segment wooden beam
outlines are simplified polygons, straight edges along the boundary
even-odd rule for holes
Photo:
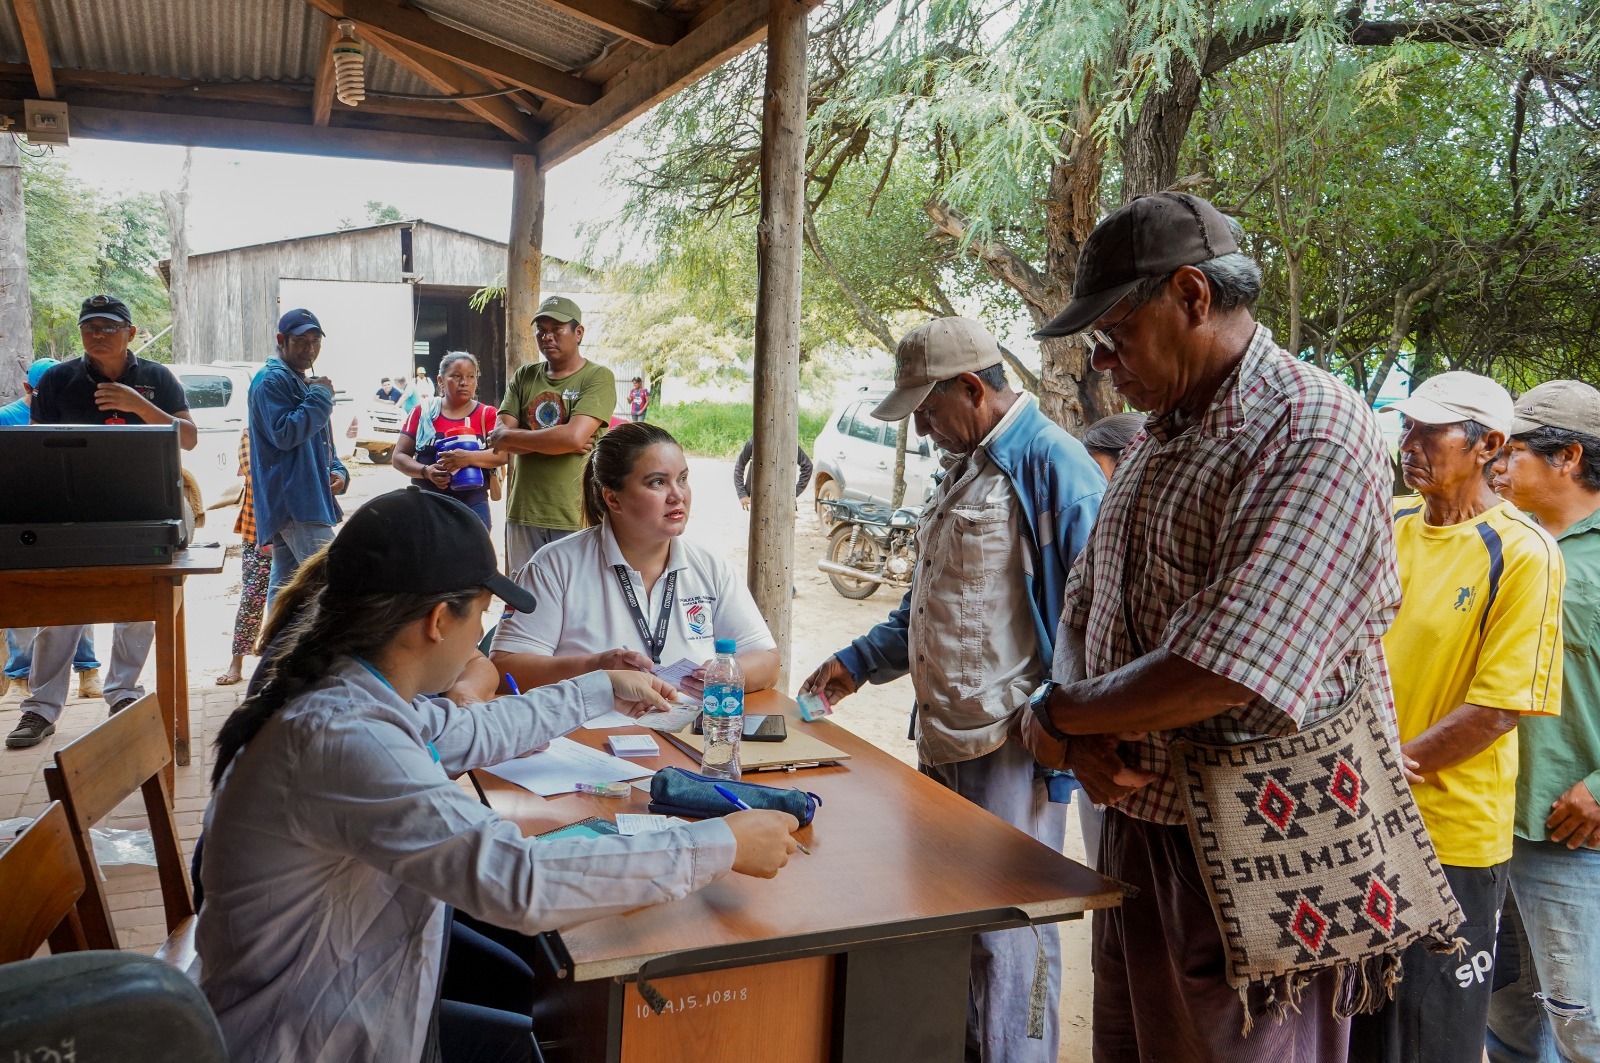
[[[345,16],[355,22],[360,29],[374,31],[415,48],[569,106],[586,106],[598,99],[600,91],[597,86],[547,64],[434,20],[415,8],[395,6],[382,0],[338,0]]]
[[[615,86],[591,106],[556,125],[537,147],[541,166],[547,169],[563,162],[627,124],[634,118],[762,40],[767,34],[768,0],[730,0],[716,14],[686,34],[676,45],[640,61],[615,78]]]
[[[548,5],[559,9],[587,23],[641,44],[657,48],[670,46],[678,42],[685,34],[686,26],[677,19],[629,0],[542,0]]]
[[[125,109],[116,95],[106,95],[94,105],[72,104],[72,135],[82,138],[309,154],[322,156],[430,163],[481,168],[510,169],[514,155],[527,149],[514,141],[368,128],[343,124],[360,118],[354,112],[336,113],[330,127],[319,127],[305,123],[305,108],[281,112],[285,120],[277,121],[204,114]],[[21,122],[24,108],[20,99],[0,100],[0,113]],[[262,114],[264,108],[241,104],[212,104],[210,108],[231,107],[242,113]],[[417,119],[386,119],[416,130],[424,123]]]
[[[44,29],[34,0],[11,0],[39,97],[43,99],[54,99],[56,91]]]
[[[469,95],[492,90],[490,86],[449,61],[371,30],[365,37],[392,59],[441,92],[453,95]],[[503,97],[491,97],[486,99],[456,101],[464,108],[496,126],[519,141],[532,142],[538,139],[540,126]]]
[[[328,126],[334,100],[335,81],[332,48],[340,36],[336,20],[327,19],[322,48],[312,99],[312,123],[317,126]]]
[[[535,156],[518,154],[513,161],[513,215],[508,245],[506,319],[505,380],[523,363],[539,359],[533,320],[540,296],[542,279],[542,244],[545,210],[545,179]]]
[[[781,659],[778,689],[788,689],[795,529],[793,489],[797,474],[802,243],[807,115],[807,6],[803,0],[771,0],[760,163],[761,205],[757,236],[758,285],[755,324],[754,391],[754,472],[748,547],[748,585],[776,641]]]

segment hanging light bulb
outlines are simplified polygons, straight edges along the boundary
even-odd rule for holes
[[[334,65],[335,95],[338,101],[347,106],[354,107],[365,99],[364,82],[364,44],[356,37],[353,23],[348,20],[339,20],[337,24],[341,36],[332,44],[332,56]]]

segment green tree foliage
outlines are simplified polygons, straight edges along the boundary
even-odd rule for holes
[[[169,248],[166,226],[160,202],[149,194],[108,199],[73,176],[59,159],[25,157],[24,190],[35,355],[62,358],[74,356],[80,349],[76,320],[83,298],[105,291],[127,302],[142,335],[157,335],[170,321],[170,303],[155,266]],[[145,355],[162,359],[165,341],[160,339]]]
[[[337,227],[339,232],[356,228],[391,223],[406,220],[405,215],[394,205],[375,200],[368,200],[364,205],[365,217],[364,221],[356,221],[346,217],[340,220]]]
[[[1263,312],[1281,338],[1371,390],[1401,353],[1414,354],[1419,367],[1470,364],[1516,378],[1586,363],[1596,312],[1592,277],[1600,121],[1593,91],[1600,27],[1594,5],[1548,0],[1520,4],[1383,2],[1356,7],[1324,0],[854,0],[814,15],[807,195],[816,218],[860,214],[860,200],[846,207],[857,169],[926,186],[925,220],[900,224],[927,244],[921,257],[940,287],[965,287],[1041,324],[1070,299],[1080,245],[1104,212],[1138,195],[1174,187],[1200,191],[1241,216],[1273,284]],[[660,217],[673,211],[710,219],[754,209],[760,56],[731,65],[659,109],[644,140],[659,146],[635,186],[634,203]],[[1081,424],[1121,405],[1071,338],[1041,343],[1046,410],[1067,425]],[[859,243],[847,261],[857,277],[906,277],[903,241],[882,238]],[[868,302],[889,301],[867,280]]]

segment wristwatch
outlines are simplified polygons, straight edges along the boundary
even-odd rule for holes
[[[1029,706],[1044,732],[1058,742],[1068,742],[1069,736],[1056,727],[1049,715],[1049,700],[1060,684],[1052,680],[1048,680],[1037,688],[1029,698]]]

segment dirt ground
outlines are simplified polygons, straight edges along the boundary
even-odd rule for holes
[[[221,542],[229,547],[227,565],[221,575],[190,580],[186,595],[189,671],[197,734],[195,764],[179,771],[179,826],[185,845],[192,844],[204,805],[209,740],[235,703],[241,687],[217,688],[213,680],[227,666],[240,582],[238,538],[232,531],[236,508],[211,510],[196,542]],[[825,657],[884,618],[898,602],[899,594],[886,586],[863,602],[840,597],[814,563],[825,551],[826,537],[807,503],[799,507],[794,577],[793,668],[788,693]],[[734,496],[730,462],[691,458],[692,506],[689,533],[698,542],[726,556],[741,573],[746,565],[748,518]],[[104,708],[98,701],[71,700],[58,735],[30,751],[0,751],[0,817],[36,814],[46,801],[37,768],[58,747],[103,719]],[[867,689],[840,703],[834,720],[907,763],[914,764],[914,746],[905,738],[912,696],[909,679]],[[1062,1063],[1089,1060],[1089,925],[1086,920],[1063,923]],[[119,928],[132,925],[132,933],[124,932],[124,946],[151,948],[163,938],[159,900],[147,869],[124,869],[127,881],[112,883]],[[389,466],[352,464],[352,485],[344,504],[347,511],[377,494],[403,486],[406,481]],[[1075,815],[1070,815],[1065,854],[1082,860],[1082,845]],[[0,726],[12,727],[21,690],[13,689],[0,708]],[[97,628],[98,648],[109,651],[110,627]],[[503,504],[492,505],[497,530],[503,523]],[[153,659],[143,681],[153,688]],[[247,659],[246,676],[255,663]]]

